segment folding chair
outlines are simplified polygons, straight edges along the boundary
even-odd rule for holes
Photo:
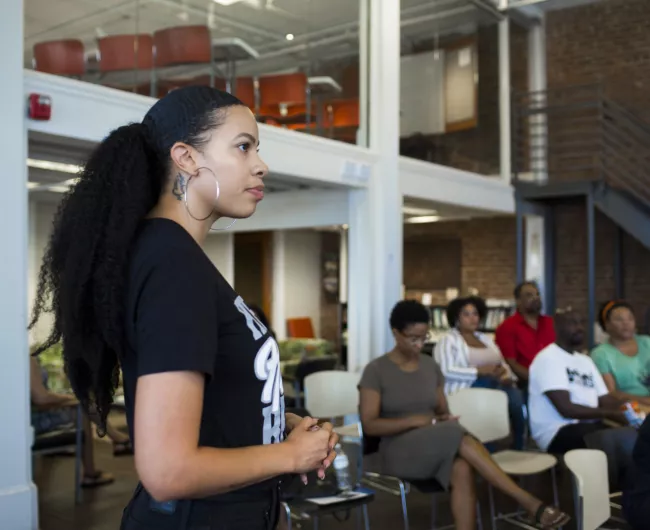
[[[482,443],[488,443],[506,438],[510,433],[510,427],[508,411],[508,399],[506,393],[500,390],[473,388],[466,388],[447,397],[448,402],[451,413],[459,417],[460,424]],[[505,473],[512,476],[523,477],[550,471],[552,479],[554,501],[557,506],[559,502],[555,469],[558,462],[554,456],[542,452],[506,450],[495,453],[492,457]],[[491,520],[492,529],[496,530],[496,521],[503,520],[522,528],[530,528],[530,525],[524,524],[517,517],[522,513],[496,514],[493,488],[488,483]]]
[[[579,449],[567,452],[564,457],[565,462],[573,476],[577,495],[576,506],[577,526],[578,530],[596,530],[611,517],[607,456],[603,451],[586,449]]]

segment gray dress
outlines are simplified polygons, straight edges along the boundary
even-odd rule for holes
[[[457,456],[460,444],[466,432],[457,422],[449,421],[411,430],[398,435],[382,437],[379,450],[381,458],[382,473],[406,479],[419,480],[434,478],[444,488],[448,490],[453,462]],[[380,418],[399,418],[421,414],[430,414],[437,408],[437,390],[444,385],[444,378],[436,362],[429,356],[421,355],[419,368],[412,372],[405,372],[386,355],[371,361],[365,368],[359,386],[379,392],[381,396]]]

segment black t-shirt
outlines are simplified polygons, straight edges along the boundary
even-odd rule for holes
[[[139,376],[170,371],[196,371],[205,374],[205,386],[199,442],[201,446],[231,448],[278,443],[285,438],[284,400],[279,362],[278,345],[267,329],[252,313],[219,272],[188,232],[175,222],[165,219],[151,219],[144,222],[138,234],[131,255],[126,296],[126,329],[128,346],[122,364],[127,419],[133,441],[134,407],[136,383]],[[277,480],[271,480],[218,497],[237,495],[256,496],[274,486]]]

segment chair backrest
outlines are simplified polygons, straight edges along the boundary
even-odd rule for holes
[[[465,388],[447,397],[450,412],[459,417],[460,424],[481,442],[485,443],[502,439],[508,436],[510,432],[508,409],[508,399],[506,393],[500,390],[473,388]]]
[[[606,454],[601,450],[579,449],[567,452],[564,457],[565,463],[572,473],[574,477],[580,502],[579,514],[581,523],[580,530],[595,530],[610,518],[611,514],[607,460]]]
[[[308,88],[307,77],[304,73],[295,73],[291,74],[283,74],[271,76],[264,76],[259,78],[260,107],[277,106],[281,104],[293,105],[298,104],[303,104],[306,102],[307,88]]]
[[[238,77],[236,79],[235,96],[239,99],[254,112],[256,104],[255,101],[256,97],[255,94],[256,92],[254,79],[251,77]]]
[[[347,100],[337,100],[331,102],[332,116],[333,127],[358,127],[360,122],[359,99],[349,99]]]
[[[101,72],[125,71],[134,70],[148,70],[152,68],[153,64],[153,36],[146,34],[132,35],[119,35],[109,36],[98,39],[99,61],[99,68]]]
[[[299,318],[291,318],[287,319],[287,334],[289,338],[315,338],[315,335],[312,323],[311,318],[307,317],[303,317]]]
[[[304,380],[305,407],[317,418],[335,418],[358,413],[359,396],[358,385],[361,376],[357,373],[342,371],[320,371],[307,376]]]
[[[85,57],[84,46],[81,40],[74,39],[68,39],[64,40],[52,41],[36,43],[33,47],[33,61],[35,70],[56,75],[71,76],[82,76],[85,72]]]
[[[154,60],[156,67],[161,67],[186,64],[205,63],[210,63],[212,59],[212,43],[209,27],[202,25],[195,26],[180,26],[163,29],[155,32],[153,37],[155,54]]]

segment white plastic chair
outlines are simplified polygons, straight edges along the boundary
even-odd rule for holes
[[[313,417],[321,419],[331,419],[340,418],[350,415],[358,415],[358,405],[359,399],[358,386],[361,375],[352,372],[332,370],[326,370],[313,373],[305,377],[303,386],[305,407]],[[362,431],[360,421],[353,424],[341,426],[334,429],[341,437],[346,436],[357,438],[362,438]],[[369,519],[366,503],[359,507],[362,515],[365,529],[369,530]],[[292,518],[289,504],[283,503],[288,522],[289,530],[292,526],[291,522]],[[314,528],[318,527],[318,517],[313,517]],[[362,454],[358,459],[360,472],[362,463]]]
[[[304,384],[305,407],[315,418],[335,418],[358,414],[359,393],[357,389],[361,375],[352,372],[328,370],[316,372],[305,377]]]
[[[447,396],[450,412],[454,415],[459,417],[459,421],[462,426],[482,443],[488,443],[506,438],[510,433],[510,425],[508,411],[508,401],[507,394],[500,390],[473,388],[466,388]],[[509,475],[522,477],[550,471],[552,476],[553,492],[555,505],[559,504],[555,468],[558,462],[554,456],[545,453],[530,451],[505,450],[492,454],[493,458],[503,471]],[[488,485],[492,527],[496,529],[496,521],[504,520],[511,524],[524,528],[531,528],[515,518],[520,513],[502,514],[496,515],[492,485]]]
[[[567,452],[564,457],[567,466],[573,475],[577,491],[578,503],[576,510],[578,518],[578,530],[596,530],[611,517],[607,455],[601,450],[580,449]]]

